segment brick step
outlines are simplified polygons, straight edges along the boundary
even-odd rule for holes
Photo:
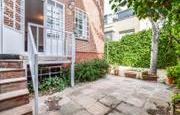
[[[25,69],[21,69],[11,68],[0,68],[0,80],[4,79],[17,78],[24,76],[25,76]]]
[[[32,105],[28,104],[27,104],[25,105],[24,105],[17,107],[7,110],[0,112],[0,115],[32,115]]]
[[[27,87],[27,78],[25,77],[22,77],[18,78],[14,78],[8,79],[0,80],[0,93],[6,93],[12,91],[23,89],[26,89]]]
[[[16,107],[26,104],[30,103],[29,102],[29,94],[28,96],[29,92],[28,89],[24,89],[22,90],[13,91],[6,93],[4,93],[0,94],[0,111],[7,110],[5,109],[10,109]]]
[[[0,60],[0,68],[23,68],[23,61],[21,60]]]

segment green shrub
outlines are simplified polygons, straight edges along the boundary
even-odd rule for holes
[[[180,76],[180,66],[171,66],[173,67],[168,67],[167,70],[167,75],[168,77],[179,78]]]
[[[180,65],[179,64],[176,66],[168,67],[167,70],[167,75],[168,77],[172,77],[175,78],[175,83],[178,89],[179,87],[180,89]]]
[[[55,92],[63,90],[64,88],[69,86],[69,78],[67,77],[53,76],[55,77],[49,77],[43,78],[43,79],[39,81],[39,91],[43,93],[46,92]],[[29,87],[28,87],[30,92],[33,92],[33,88],[32,81],[29,81]]]
[[[117,64],[121,65],[137,67],[144,67],[146,68],[150,66],[150,60],[151,40],[151,31],[149,30],[146,31],[143,31],[122,37],[122,39],[118,41],[113,41],[106,43],[105,48],[105,52],[106,58],[106,60],[107,58],[109,63],[113,64]],[[176,48],[174,45],[174,44],[169,45],[170,43],[170,41],[165,32],[161,31],[159,43],[158,60],[158,68],[164,68],[169,66],[173,66],[177,64],[177,59],[178,57],[176,52]],[[108,59],[107,56],[106,54],[108,54]]]
[[[93,81],[103,77],[108,71],[109,66],[108,64],[105,60],[95,59],[97,60],[86,61],[75,65],[75,78],[76,82],[80,82]],[[41,80],[39,80],[39,91],[43,93],[50,92],[55,92],[63,90],[64,88],[69,86],[70,84],[70,68],[67,68],[62,70],[63,72],[63,76],[48,77],[44,78]],[[32,92],[33,92],[32,82],[29,81],[29,91]]]
[[[39,90],[43,92],[46,91],[52,91],[50,92],[60,91],[64,89],[64,88],[68,86],[69,82],[70,81],[66,78],[56,76],[54,77],[48,77],[42,80],[39,85]]]
[[[179,101],[180,99],[180,93],[175,93],[177,94],[173,94],[171,97],[172,102]]]
[[[77,64],[76,63],[75,70],[75,78],[77,82],[80,82],[93,81],[103,77],[108,71],[109,66],[107,62],[103,60],[96,59],[96,60],[87,61]]]

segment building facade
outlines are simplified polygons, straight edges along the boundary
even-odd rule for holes
[[[64,44],[64,39],[66,36],[65,32],[75,33],[76,43],[76,60],[79,61],[95,58],[102,58],[104,51],[104,34],[103,17],[104,1],[102,0],[43,0],[1,0],[0,17],[0,36],[1,34],[0,43],[0,54],[13,54],[26,55],[28,43],[28,23],[37,24],[49,29],[37,30],[32,30],[33,36],[37,36],[37,32],[39,37],[34,37],[36,42],[36,46],[38,50],[41,54],[45,53],[49,55],[56,55],[59,51],[58,55],[63,53],[65,47]],[[62,39],[61,40],[57,45],[57,40]]]
[[[122,38],[122,36],[133,33],[141,31],[145,29],[147,29],[151,27],[151,26],[150,22],[146,19],[142,20],[139,20],[135,15],[134,17],[133,13],[131,9],[128,9],[120,11],[113,15],[112,14],[106,15],[104,17],[104,22],[105,26],[104,30],[105,34],[105,38],[109,40],[118,40]]]

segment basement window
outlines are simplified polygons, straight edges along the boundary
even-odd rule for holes
[[[87,14],[83,11],[79,9],[76,9],[75,14],[75,37],[78,39],[87,40],[88,36],[88,18]]]

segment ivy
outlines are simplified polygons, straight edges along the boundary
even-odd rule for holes
[[[108,59],[108,62],[112,64],[116,64],[128,66],[138,67],[142,67],[149,68],[150,64],[150,60],[151,40],[151,31],[149,30],[145,31],[143,31],[129,35],[124,36],[120,41],[111,41],[107,43],[106,42],[105,51],[106,59]],[[164,68],[170,66],[176,65],[177,63],[178,55],[176,52],[176,48],[177,46],[172,43],[170,45],[169,37],[168,39],[168,34],[166,34],[166,31],[161,30],[159,44],[158,63],[158,68]],[[108,44],[108,48],[107,46]],[[107,55],[108,53],[108,57]]]

